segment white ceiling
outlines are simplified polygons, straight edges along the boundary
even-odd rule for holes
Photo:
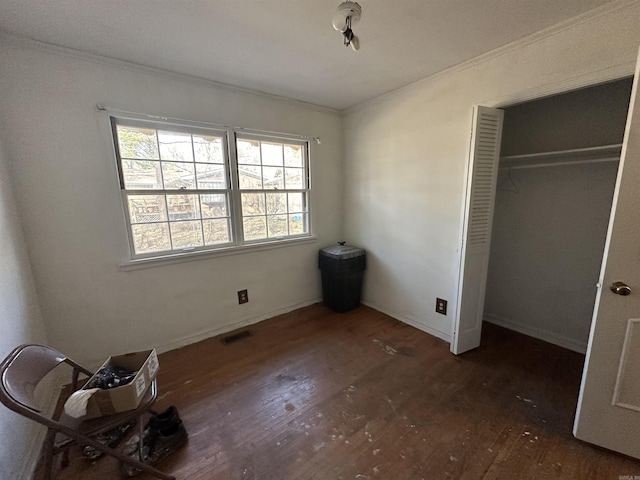
[[[342,35],[331,27],[331,19],[340,0],[0,0],[0,31],[133,63],[168,70],[341,110],[401,87],[602,5],[610,0],[362,0],[362,19],[353,28],[362,43],[358,53],[342,46]]]

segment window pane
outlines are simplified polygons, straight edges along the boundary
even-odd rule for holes
[[[290,235],[294,235],[299,234],[308,233],[307,228],[306,214],[291,214],[287,217],[289,217],[289,225]]]
[[[203,220],[204,236],[204,241],[205,245],[210,245],[222,243],[227,243],[231,241],[230,236],[229,222],[228,219],[215,219],[211,220]]]
[[[267,238],[266,227],[266,218],[263,216],[259,216],[255,217],[247,217],[243,218],[243,222],[244,234],[245,240],[251,240],[262,239]]]
[[[304,204],[305,206],[304,197],[305,193],[288,193],[288,209],[290,213],[297,212],[305,212]]]
[[[269,237],[277,237],[284,236],[288,235],[287,220],[287,215],[267,215],[268,233]]]
[[[167,195],[167,204],[169,215],[169,220],[172,221],[184,220],[199,219],[200,217],[199,199],[198,195]]]
[[[226,173],[223,165],[207,164],[196,164],[197,188],[202,189],[226,189]]]
[[[158,152],[156,133],[154,129],[149,129],[123,126],[119,125],[117,129],[118,144],[121,158],[146,159],[159,159]]]
[[[192,164],[181,162],[162,162],[162,170],[164,181],[164,189],[177,189],[186,188],[191,189],[195,188],[195,171],[194,164]]]
[[[158,135],[160,150],[160,155],[162,160],[169,160],[185,162],[193,162],[193,148],[190,134],[164,131],[158,131]]]
[[[261,168],[258,166],[238,165],[239,183],[240,189],[262,189],[262,183]]]
[[[238,163],[241,164],[260,165],[260,142],[252,140],[244,140],[238,139],[236,144],[237,146]]]
[[[129,212],[131,223],[145,223],[166,221],[167,219],[164,196],[162,195],[130,195],[127,199],[129,208]]]
[[[200,221],[187,221],[185,222],[180,222],[170,223],[172,244],[174,249],[203,246],[202,225]]]
[[[286,193],[266,193],[266,209],[268,214],[285,213],[287,212],[287,202]]]
[[[155,161],[127,160],[122,160],[122,168],[125,186],[126,189],[162,189],[162,176],[160,172],[160,163]]]
[[[131,226],[135,253],[140,254],[170,250],[171,248],[168,225],[167,223],[155,223],[153,224],[139,224]]]
[[[207,136],[193,135],[193,139],[195,158],[196,162],[214,163],[223,164],[224,162],[224,149],[222,139],[221,137]]]
[[[303,182],[303,178],[304,170],[300,168],[285,168],[285,185],[287,189],[300,189],[304,188]]]
[[[265,189],[284,189],[284,184],[283,171],[282,167],[263,167],[263,183]]]
[[[299,145],[284,145],[284,158],[285,166],[292,167],[303,167],[303,159],[302,155],[303,147]]]
[[[262,165],[283,166],[283,148],[281,144],[262,142],[261,146],[262,152]]]
[[[303,142],[261,136],[238,138],[233,130],[171,125],[167,123],[140,119],[142,127],[116,124],[120,121],[114,119],[116,148],[134,256],[194,248],[226,246],[309,233],[307,147]],[[230,162],[228,145],[230,131],[235,136],[236,162]],[[241,216],[243,232],[235,232],[236,219],[231,216],[232,211]],[[231,171],[231,165],[237,166],[236,172]],[[122,120],[136,124],[136,120]]]
[[[262,193],[244,193],[241,195],[242,209],[242,216],[257,215],[263,215],[266,213],[265,206],[265,195]]]
[[[200,194],[201,204],[201,212],[202,218],[210,218],[227,217],[228,213],[226,195],[222,194]]]

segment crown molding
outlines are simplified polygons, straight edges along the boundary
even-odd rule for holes
[[[57,55],[69,57],[92,63],[155,76],[163,78],[185,82],[200,86],[219,88],[230,92],[284,103],[310,110],[336,115],[340,114],[339,110],[286,97],[232,85],[204,78],[155,67],[135,63],[81,50],[49,43],[22,36],[17,35],[0,30],[0,44],[6,44],[16,47],[31,49]]]
[[[419,80],[374,98],[340,111],[343,117],[393,98],[408,94],[420,90],[429,84],[443,78],[465,70],[554,36],[576,26],[587,23],[638,3],[638,0],[614,0],[614,1],[593,9],[507,44]],[[633,73],[634,62],[613,67],[609,73],[609,77],[600,81],[612,80]],[[594,79],[594,75],[590,74],[582,77],[583,86],[587,86],[589,79]],[[611,77],[613,71],[619,77]]]

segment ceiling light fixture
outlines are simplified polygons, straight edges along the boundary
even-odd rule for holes
[[[361,7],[357,2],[345,1],[338,6],[335,14],[334,14],[332,22],[334,29],[340,31],[343,35],[345,46],[351,46],[354,51],[358,51],[360,46],[359,38],[354,34],[351,28],[353,24],[357,23],[360,19],[361,15]]]

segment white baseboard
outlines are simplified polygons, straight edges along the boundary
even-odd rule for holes
[[[294,304],[265,313],[258,316],[248,318],[229,324],[201,332],[195,335],[191,335],[180,338],[170,343],[155,347],[158,353],[162,353],[186,346],[209,338],[235,330],[240,328],[258,323],[264,320],[302,308],[322,301],[322,298],[318,298]]]
[[[485,313],[483,319],[488,322],[547,342],[582,354],[586,354],[587,342],[582,341],[552,332],[516,322],[511,320],[494,315]]]
[[[431,327],[425,325],[411,317],[393,312],[371,302],[363,301],[363,304],[383,313],[392,317],[417,329],[449,343],[451,342],[451,337],[450,333],[445,333]]]

